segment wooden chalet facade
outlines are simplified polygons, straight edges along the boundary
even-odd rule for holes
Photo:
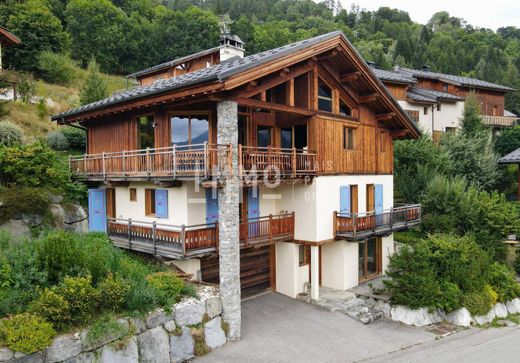
[[[311,282],[311,296],[318,299],[319,285],[345,290],[384,272],[393,249],[393,231],[407,228],[420,222],[420,205],[393,207],[393,140],[397,138],[418,138],[417,128],[341,32],[334,32],[243,58],[230,58],[203,69],[163,79],[53,117],[60,124],[75,124],[86,128],[88,133],[87,154],[70,159],[71,168],[75,175],[89,184],[90,225],[92,229],[107,231],[117,246],[177,259],[178,265],[206,281],[219,282],[219,275],[228,274],[229,248],[240,248],[240,274],[233,277],[243,288],[271,288],[292,297],[304,291],[305,284]]]

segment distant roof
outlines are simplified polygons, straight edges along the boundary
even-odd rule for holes
[[[512,152],[499,159],[498,163],[505,164],[507,164],[520,163],[520,148]]]
[[[222,46],[212,48],[182,57],[169,61],[156,65],[150,67],[133,73],[128,75],[127,77],[134,77],[146,74],[151,73],[167,68],[172,68],[176,66],[197,58],[212,54],[218,51]]]
[[[15,44],[17,44],[21,43],[21,40],[16,36],[10,32],[5,28],[1,26],[0,27],[0,43],[5,47]]]
[[[407,93],[407,98],[413,101],[430,103],[447,102],[456,102],[464,100],[464,98],[445,92],[427,89],[416,87],[411,87]]]
[[[53,116],[52,119],[55,120],[104,107],[113,105],[144,97],[160,94],[185,87],[212,81],[222,81],[234,75],[277,59],[343,34],[340,30],[330,33],[307,39],[259,53],[242,58],[232,58],[219,64],[203,69],[166,79],[160,79],[150,85],[133,88],[113,95],[107,98]]]
[[[387,81],[391,82],[407,84],[414,84],[416,80],[413,76],[393,71],[384,70],[371,67],[370,68],[377,78],[378,78],[383,81]]]
[[[504,116],[507,117],[517,117],[517,115],[507,110],[504,110]]]
[[[425,78],[439,80],[448,83],[454,84],[471,88],[480,88],[494,90],[498,91],[507,92],[515,91],[514,89],[509,87],[473,78],[461,76],[447,74],[434,72],[426,70],[417,70],[409,68],[400,68],[396,71],[402,74],[419,78]]]

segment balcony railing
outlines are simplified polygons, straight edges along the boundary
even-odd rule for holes
[[[69,161],[70,170],[79,178],[94,179],[103,179],[110,178],[121,179],[144,178],[169,178],[178,179],[194,177],[206,178],[230,169],[231,165],[231,149],[229,145],[218,145],[205,143],[195,145],[173,146],[169,147],[94,154],[87,154],[80,156],[70,156]]]
[[[313,175],[317,174],[317,166],[316,153],[309,152],[306,150],[293,148],[289,149],[285,148],[257,147],[245,146],[239,145],[240,172],[241,176],[250,175],[258,178],[293,177],[291,178]]]
[[[495,116],[483,115],[482,118],[483,122],[485,125],[494,126],[501,126],[510,127],[516,125],[520,120],[520,118],[516,117],[504,116]]]
[[[107,233],[115,246],[134,251],[176,259],[186,259],[217,252],[219,243],[218,230],[218,223],[203,224],[190,226],[182,225],[175,225],[116,218],[108,218],[107,223]],[[239,227],[240,233],[240,244],[242,248],[255,247],[269,244],[280,241],[288,241],[294,239],[294,213],[288,213],[274,216],[273,215],[251,219],[246,223],[240,223]]]
[[[370,237],[387,235],[395,231],[405,230],[420,223],[421,219],[421,207],[418,203],[413,205],[407,205],[399,206],[379,212],[372,211],[365,213],[350,213],[334,212],[334,234],[337,239],[346,239],[352,241],[359,241]]]

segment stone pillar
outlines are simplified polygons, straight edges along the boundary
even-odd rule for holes
[[[311,246],[311,261],[310,265],[311,271],[311,299],[316,300],[320,299],[319,298],[319,246]]]
[[[223,307],[223,320],[229,324],[229,332],[228,339],[232,341],[240,340],[241,330],[241,302],[240,279],[240,257],[239,234],[239,202],[240,182],[238,174],[238,103],[233,101],[222,101],[217,104],[217,144],[232,144],[232,174],[226,177],[223,187],[218,191],[219,209],[219,257],[220,291]]]

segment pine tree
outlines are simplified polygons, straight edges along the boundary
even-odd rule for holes
[[[466,136],[473,137],[481,133],[483,129],[482,117],[480,111],[480,105],[477,96],[474,92],[470,92],[465,100],[464,111],[462,116],[460,120],[462,133]]]
[[[101,77],[99,71],[99,67],[94,58],[89,62],[88,69],[88,73],[87,78],[83,87],[80,93],[80,101],[82,105],[88,104],[102,99],[108,96],[107,86],[105,82]]]

